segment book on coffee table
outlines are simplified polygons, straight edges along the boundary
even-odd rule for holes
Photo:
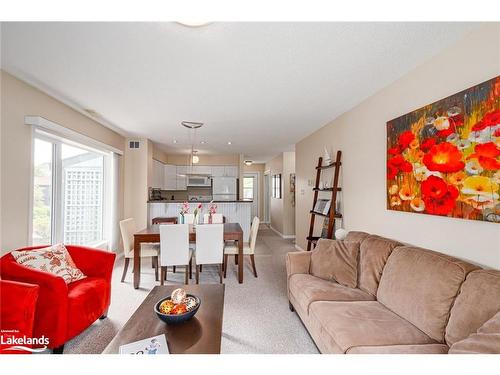
[[[119,353],[122,354],[169,354],[165,333],[160,335],[156,336],[126,344],[119,347]]]

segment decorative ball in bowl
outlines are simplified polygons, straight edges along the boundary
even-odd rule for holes
[[[168,324],[178,324],[186,321],[192,318],[198,310],[201,304],[201,300],[196,296],[190,294],[186,294],[184,290],[179,288],[173,291],[171,295],[158,301],[155,305],[154,310],[160,320]]]

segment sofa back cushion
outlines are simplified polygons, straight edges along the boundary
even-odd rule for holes
[[[500,271],[488,270],[478,270],[470,273],[461,287],[460,292],[451,310],[448,324],[446,328],[446,343],[450,346],[476,332],[483,324],[500,311]]]
[[[375,235],[370,235],[365,237],[360,244],[360,250],[358,274],[358,287],[362,290],[370,294],[375,297],[376,296],[379,283],[384,267],[393,249],[403,244],[396,241]]]
[[[452,305],[467,274],[478,267],[455,258],[433,251],[410,246],[396,248],[389,258],[383,272],[377,294],[378,301],[397,314],[410,322],[432,338],[440,342],[444,342],[445,329]]]
[[[311,254],[311,264],[310,273],[314,276],[327,280],[336,281],[340,284],[353,288],[357,287],[357,270],[359,247],[360,246],[358,242],[341,241],[337,240],[320,239],[316,247]]]
[[[350,231],[347,235],[345,239],[346,241],[357,242],[361,243],[366,237],[370,236],[370,234],[365,232],[357,231]]]

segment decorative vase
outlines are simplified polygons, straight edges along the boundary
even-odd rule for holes
[[[180,214],[179,217],[179,219],[178,220],[180,224],[184,224],[184,215]]]

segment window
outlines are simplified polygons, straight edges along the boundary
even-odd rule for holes
[[[272,176],[272,197],[274,198],[281,199],[282,182],[281,181],[281,174],[277,174]]]
[[[253,175],[248,177],[244,177],[243,182],[243,195],[244,199],[254,200],[254,179]]]
[[[105,216],[106,191],[107,180],[110,175],[111,161],[110,153],[98,151],[76,143],[40,132],[35,134],[34,151],[32,226],[32,243],[36,245],[62,242],[72,244],[95,246],[100,245],[109,240]]]

